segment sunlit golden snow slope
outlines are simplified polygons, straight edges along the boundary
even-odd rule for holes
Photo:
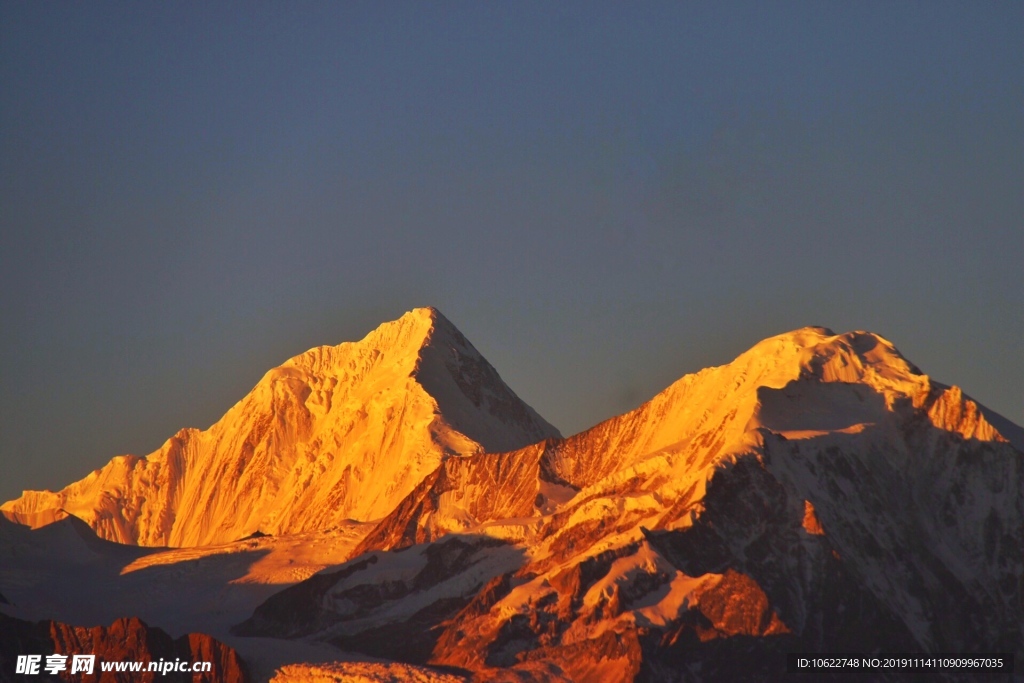
[[[148,546],[191,546],[230,542],[258,531],[277,535],[325,529],[352,520],[366,521],[383,517],[447,456],[513,449],[556,435],[557,431],[517,397],[463,335],[435,309],[423,307],[379,327],[359,342],[314,348],[269,371],[253,390],[207,430],[183,429],[148,457],[122,456],[58,492],[30,491],[0,507],[8,518],[36,528],[60,518],[65,510],[88,523],[103,539]]]
[[[733,680],[753,660],[771,662],[784,651],[847,651],[905,647],[907,651],[1015,651],[1021,649],[1021,549],[1024,545],[1024,468],[1018,427],[1001,434],[992,424],[1003,421],[955,389],[933,382],[880,336],[862,331],[836,335],[824,328],[804,328],[763,341],[728,364],[685,376],[641,407],[566,439],[552,439],[512,451],[447,460],[417,486],[362,542],[349,563],[272,597],[237,629],[238,634],[314,639],[340,647],[413,663],[454,665],[487,676],[510,669],[551,681],[562,671],[572,680],[656,681],[692,665],[697,680]]]

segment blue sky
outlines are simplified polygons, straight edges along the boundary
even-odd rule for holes
[[[633,407],[688,371],[725,362],[764,337],[808,324],[878,331],[938,381],[953,383],[1018,423],[1024,422],[1024,277],[1024,7],[1023,3],[455,3],[49,3],[0,1],[0,467],[0,500],[27,488],[58,488],[122,453],[148,454],[182,426],[208,427],[271,367],[311,346],[354,339],[414,306],[437,305],[476,345],[516,391],[566,434]]]

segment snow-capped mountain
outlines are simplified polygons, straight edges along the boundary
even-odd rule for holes
[[[520,680],[782,680],[786,675],[781,653],[803,651],[1024,652],[1024,431],[950,387],[933,382],[878,334],[806,328],[763,341],[729,364],[686,376],[639,408],[567,439],[553,438],[516,450],[444,460],[371,531],[347,565],[306,580],[267,600],[236,633],[315,640],[389,659],[452,666],[475,672],[478,680],[501,680],[513,668]]]
[[[385,516],[419,483],[449,457],[513,449],[559,434],[506,386],[495,370],[448,320],[435,309],[423,307],[379,327],[359,342],[314,348],[269,371],[250,393],[207,430],[183,429],[148,457],[122,456],[58,492],[30,491],[0,507],[6,517],[37,528],[71,513],[87,523],[103,538],[129,544],[187,546],[229,542],[253,533],[292,534],[328,528],[352,520],[372,520]]]

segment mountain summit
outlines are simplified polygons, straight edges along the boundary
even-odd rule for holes
[[[182,429],[149,457],[117,456],[105,466],[56,493],[30,491],[0,507],[6,517],[31,526],[40,526],[69,513],[85,520],[102,538],[130,544],[188,546],[232,541],[257,531],[281,535],[327,528],[350,519],[366,521],[383,517],[429,473],[450,456],[510,450],[557,435],[558,431],[518,398],[471,343],[435,308],[418,308],[374,330],[360,341],[314,348],[267,372],[251,392],[207,430]]]
[[[527,447],[514,454],[490,455],[445,464],[411,494],[362,543],[361,549],[388,549],[434,539],[452,530],[466,530],[504,516],[521,518],[605,492],[620,494],[624,483],[658,491],[658,501],[702,495],[704,481],[719,464],[760,445],[767,434],[797,441],[834,434],[876,433],[898,421],[915,419],[962,438],[1000,443],[1011,441],[1024,451],[1021,429],[964,396],[959,388],[934,383],[882,336],[862,331],[837,334],[826,328],[808,327],[765,339],[727,364],[684,376],[637,409],[609,419],[574,436]],[[469,480],[492,483],[516,481],[526,477],[536,484],[531,493],[518,481],[519,495],[483,490]],[[523,473],[498,476],[497,469],[514,463],[531,463]],[[1004,436],[987,418],[1006,426]],[[662,506],[648,500],[655,512]]]
[[[488,680],[512,680],[505,670],[513,668],[521,681],[786,681],[785,652],[1023,652],[1024,648],[1024,462],[1019,429],[951,387],[935,383],[878,334],[810,327],[766,339],[728,364],[685,376],[640,407],[566,439],[551,439],[514,451],[446,460],[366,536],[348,564],[290,587],[262,604],[236,633],[319,640],[379,657],[467,669]]]

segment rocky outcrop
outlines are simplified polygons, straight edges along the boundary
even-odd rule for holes
[[[861,332],[837,335],[821,328],[807,328],[764,341],[729,364],[684,377],[642,407],[567,439],[553,439],[513,452],[475,455],[445,462],[424,480],[364,539],[359,556],[338,572],[290,589],[318,591],[308,610],[275,617],[266,603],[258,633],[285,635],[308,624],[303,636],[382,656],[473,671],[478,680],[671,681],[786,680],[783,654],[794,651],[1024,652],[1021,577],[1024,573],[1024,456],[994,424],[1001,420],[956,389],[934,383],[880,336]],[[420,590],[411,579],[433,554],[457,555],[458,543],[473,543],[472,562],[453,562],[445,571],[447,590]],[[431,636],[416,640],[406,626]],[[479,545],[486,537],[501,545]]]
[[[545,503],[544,457],[551,445],[550,439],[517,451],[449,459],[429,475],[378,524],[353,552],[353,556],[377,549],[384,550],[399,549],[438,538],[449,532],[462,531],[477,525],[482,521],[532,517],[537,514],[537,506]],[[489,533],[500,538],[501,530],[493,527]],[[513,539],[520,534],[510,529]]]
[[[51,675],[42,670],[36,680],[63,680],[87,683],[132,683],[140,681],[167,681],[217,683],[244,683],[249,680],[244,663],[233,649],[206,635],[193,633],[174,639],[161,629],[150,627],[137,618],[119,619],[108,627],[76,627],[54,621],[30,622],[14,618],[0,613],[0,681],[20,681],[26,678],[15,673],[17,655],[42,655],[44,664],[46,655],[59,654],[69,656],[64,671]],[[209,662],[212,666],[210,672],[126,672],[102,671],[101,662],[143,662],[146,669],[151,662],[172,662],[190,665],[199,662]],[[76,654],[95,655],[94,674],[71,673],[70,657]]]
[[[0,507],[8,518],[37,528],[71,513],[88,523],[100,537],[124,543],[154,546],[189,546],[229,542],[256,532],[279,534],[306,532],[335,526],[350,519],[375,520],[387,514],[429,474],[450,457],[518,448],[559,434],[506,386],[494,369],[450,322],[434,309],[416,309],[393,323],[386,323],[359,342],[314,348],[269,371],[249,394],[208,430],[183,429],[149,457],[120,456],[85,478],[57,492],[30,492]]]

